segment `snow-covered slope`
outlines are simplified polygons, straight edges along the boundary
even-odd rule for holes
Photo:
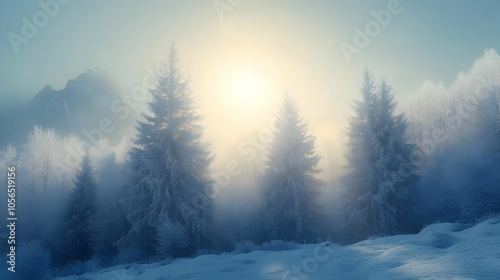
[[[343,246],[327,243],[302,245],[296,250],[279,252],[255,251],[247,254],[231,253],[220,255],[205,255],[190,259],[177,259],[167,264],[132,264],[114,267],[78,276],[65,277],[61,279],[140,280],[194,279],[214,279],[218,280],[231,279],[278,279],[282,280],[325,279],[487,279],[500,279],[500,217],[487,220],[467,229],[463,225],[446,223],[428,226],[417,235],[402,235],[368,240],[349,246]]]

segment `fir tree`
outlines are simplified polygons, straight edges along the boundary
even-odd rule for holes
[[[55,249],[56,251],[54,255],[57,263],[64,264],[73,261],[87,261],[93,256],[95,229],[94,230],[95,219],[96,181],[88,151],[87,149],[83,158],[80,169],[76,172],[75,186],[64,218],[63,223]]]
[[[365,71],[361,90],[362,100],[356,103],[355,109],[356,115],[350,120],[349,139],[349,151],[347,155],[349,172],[346,177],[347,191],[346,226],[352,241],[356,241],[376,234],[393,234],[405,229],[409,218],[410,204],[408,197],[409,188],[412,184],[414,167],[409,159],[414,147],[406,142],[405,132],[407,125],[403,115],[395,115],[394,110],[396,106],[389,86],[383,81],[377,90],[369,73]]]
[[[372,190],[376,189],[374,171],[371,167],[375,164],[377,143],[373,132],[373,128],[375,121],[375,107],[376,99],[374,82],[368,71],[365,71],[360,91],[362,98],[355,106],[355,116],[350,119],[350,125],[348,133],[349,141],[348,143],[349,149],[347,156],[349,172],[346,177],[347,194],[346,223],[347,230],[353,240],[358,240],[364,237],[369,228],[374,228],[375,217],[373,216],[375,212],[372,207],[371,198]]]
[[[150,114],[144,115],[145,121],[138,123],[135,144],[130,153],[131,163],[134,173],[130,197],[125,202],[128,213],[127,217],[132,226],[128,234],[117,242],[121,248],[137,246],[146,254],[164,254],[159,252],[158,231],[166,232],[165,226],[172,225],[176,227],[172,232],[187,232],[191,251],[199,247],[207,244],[204,233],[213,208],[213,202],[204,195],[204,188],[212,182],[208,172],[208,167],[212,159],[207,144],[202,141],[203,128],[200,123],[201,117],[195,111],[195,100],[189,87],[189,81],[184,78],[179,69],[176,48],[172,47],[164,70],[158,73],[155,88],[151,90],[153,99],[149,104]],[[179,230],[180,225],[186,230]]]
[[[377,218],[379,227],[378,231],[385,234],[395,234],[405,229],[408,222],[411,207],[408,195],[411,187],[415,178],[414,174],[415,166],[410,162],[410,157],[414,149],[414,145],[407,143],[406,136],[407,123],[404,118],[404,114],[395,115],[394,112],[396,105],[394,98],[391,92],[391,87],[383,80],[379,88],[377,104],[376,108],[377,118],[375,128],[375,134],[378,144],[377,159],[374,167],[376,176],[377,188],[377,192],[374,196],[374,200],[377,210]]]
[[[99,198],[96,202],[96,215],[98,218],[95,223],[95,229],[96,233],[94,245],[94,259],[100,262],[100,264],[109,264],[113,257],[118,254],[118,249],[116,245],[116,241],[125,235],[130,228],[123,205],[119,202],[128,195],[127,190],[124,184],[124,180],[116,177],[126,178],[124,170],[125,164],[117,162],[115,153],[112,153],[100,162],[101,169],[98,173],[103,174],[113,182],[100,181],[103,189],[99,194]]]
[[[288,94],[284,97],[281,109],[276,117],[279,125],[274,131],[274,141],[270,147],[265,178],[265,191],[267,200],[265,226],[267,237],[271,239],[291,240],[302,241],[309,236],[312,226],[311,222],[315,220],[319,212],[317,202],[318,188],[321,182],[312,175],[320,171],[316,167],[320,159],[314,149],[315,137],[307,134],[307,124],[301,119],[296,104]]]

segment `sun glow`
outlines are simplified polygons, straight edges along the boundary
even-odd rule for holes
[[[250,101],[256,98],[262,89],[262,81],[260,81],[259,77],[249,74],[245,73],[238,76],[236,76],[233,82],[233,88],[235,97],[244,101]]]
[[[237,107],[237,109],[241,109],[245,107],[249,109],[258,109],[266,101],[266,97],[270,94],[269,84],[259,71],[252,69],[236,69],[227,76],[224,82],[224,93],[231,105]]]

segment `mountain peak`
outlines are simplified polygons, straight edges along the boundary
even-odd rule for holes
[[[97,69],[88,69],[87,71],[79,75],[74,79],[68,80],[65,87],[60,90],[55,90],[49,85],[45,86],[32,100],[32,103],[37,104],[36,106],[42,106],[42,104],[53,103],[61,103],[63,99],[70,105],[78,106],[82,103],[88,102],[99,103],[98,99],[102,101],[105,99],[115,98],[120,95],[119,92],[120,91],[119,87],[110,74],[103,70]]]
[[[97,84],[114,84],[113,80],[110,74],[103,70],[97,69],[88,69],[87,71],[81,74],[75,79],[70,79],[67,84],[66,87],[71,86],[72,83],[81,84],[90,84],[88,83]]]
[[[37,102],[39,102],[47,100],[52,98],[57,91],[56,91],[49,85],[44,86],[37,95],[36,94],[32,100],[32,101]]]

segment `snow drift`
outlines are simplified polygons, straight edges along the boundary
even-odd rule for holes
[[[500,273],[500,253],[496,248],[500,248],[500,217],[494,217],[473,226],[456,223],[443,223],[430,225],[415,235],[401,235],[369,239],[349,246],[341,246],[327,242],[302,245],[295,250],[274,252],[270,251],[254,251],[246,254],[233,252],[219,255],[204,255],[191,259],[179,259],[149,264],[141,264],[137,263],[117,266],[78,276],[58,278],[60,280],[94,279],[103,280],[156,280],[179,279],[281,279],[299,280],[306,279],[427,279],[496,279]]]

